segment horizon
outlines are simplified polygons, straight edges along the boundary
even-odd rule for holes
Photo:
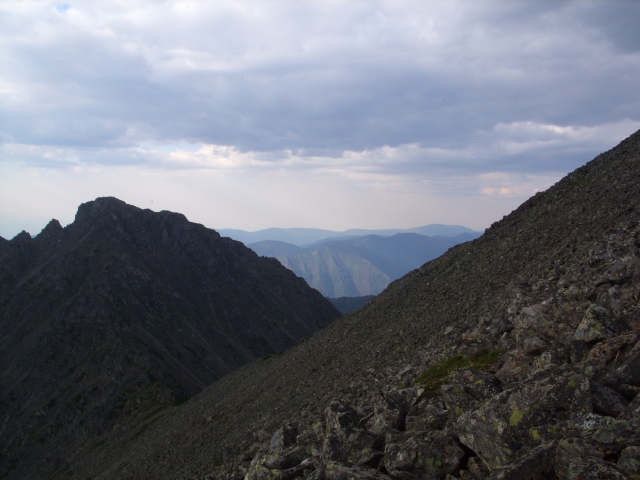
[[[160,4],[147,0],[133,4],[31,1],[7,1],[0,5],[0,35],[4,68],[0,73],[0,236],[10,239],[24,229],[34,236],[54,217],[64,226],[72,222],[78,205],[102,196],[114,196],[137,207],[178,212],[212,229],[318,228],[340,232],[350,229],[406,229],[429,224],[462,225],[480,232],[541,191],[640,129],[640,29],[640,3],[622,0],[607,2],[402,1],[270,3],[225,1],[206,3],[173,0]]]

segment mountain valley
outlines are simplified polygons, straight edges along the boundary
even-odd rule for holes
[[[467,233],[452,237],[430,237],[415,233],[400,233],[390,236],[368,235],[356,238],[327,240],[305,247],[297,246],[283,242],[269,240],[247,245],[261,256],[274,257],[297,275],[305,279],[310,286],[329,298],[377,295],[392,281],[397,279],[428,261],[441,255],[447,250],[457,244],[475,238],[480,235]]]

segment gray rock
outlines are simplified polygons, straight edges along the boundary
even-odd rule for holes
[[[357,466],[348,466],[335,462],[329,462],[326,467],[325,474],[327,480],[392,480],[392,478],[372,468],[365,468]]]
[[[587,439],[579,438],[568,438],[559,441],[555,450],[555,457],[554,461],[555,469],[555,474],[560,478],[569,478],[569,472],[571,463],[579,459],[585,459],[589,457],[604,458],[607,451],[605,447]]]
[[[385,448],[384,465],[389,474],[395,477],[405,479],[418,479],[430,475],[442,475],[455,472],[459,467],[465,453],[450,434],[440,431],[433,430],[421,432],[407,432],[388,435]]]
[[[618,469],[616,465],[599,458],[590,457],[585,459],[576,460],[570,464],[567,478],[571,479],[588,480],[622,480],[627,478]]]
[[[527,382],[490,398],[483,406],[473,411],[466,412],[458,418],[458,427],[460,441],[475,452],[492,471],[513,461],[522,447],[527,446],[533,447],[544,441],[543,430],[537,427],[556,423],[572,411],[590,412],[592,408],[588,379],[585,375],[569,372]]]
[[[444,428],[452,414],[449,410],[446,409],[442,400],[439,396],[428,398],[419,401],[410,408],[405,420],[406,431],[418,431],[435,429],[439,430]]]
[[[635,446],[631,446],[626,448],[622,451],[617,463],[618,467],[622,470],[624,474],[633,478],[637,478],[640,477],[640,447]]]
[[[359,420],[355,411],[343,403],[339,400],[333,400],[325,411],[326,429],[327,435],[338,430],[355,428],[358,426]]]
[[[323,445],[322,457],[325,462],[332,461],[348,464],[365,465],[376,466],[383,454],[382,450],[384,442],[384,437],[369,431],[358,429],[342,429],[334,432],[326,437]]]
[[[618,417],[625,409],[628,403],[619,393],[594,381],[590,382],[591,394],[593,405],[593,412],[599,414],[614,417]]]
[[[593,343],[604,339],[619,333],[624,330],[624,326],[617,321],[606,308],[594,304],[590,306],[574,334],[573,340],[581,340],[589,343]]]
[[[490,477],[493,480],[546,480],[553,472],[554,457],[556,442],[552,441],[535,448],[523,455],[517,458],[517,460],[506,466],[500,469],[500,471]]]
[[[369,429],[378,434],[383,435],[392,430],[405,430],[405,420],[408,410],[408,405],[404,398],[398,395],[387,394],[379,390],[379,397],[374,406],[374,415],[367,425]]]

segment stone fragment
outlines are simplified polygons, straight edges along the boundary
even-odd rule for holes
[[[567,439],[561,439],[558,443],[555,452],[554,467],[556,476],[560,478],[568,478],[571,463],[579,459],[584,459],[589,457],[604,458],[607,451],[605,447],[587,439],[581,438],[569,438]]]
[[[632,346],[636,344],[639,336],[635,333],[628,333],[611,338],[610,338],[594,346],[588,353],[585,360],[585,365],[590,368],[592,373],[596,373],[605,369],[610,362],[615,359],[621,349],[628,346]]]
[[[392,430],[405,430],[405,420],[408,410],[408,406],[404,398],[397,395],[388,394],[378,391],[379,397],[374,405],[374,415],[368,423],[368,429],[378,434],[383,435]]]
[[[640,478],[640,447],[634,446],[626,448],[622,451],[617,463],[618,467],[622,470],[625,475],[635,479]]]
[[[594,304],[590,306],[574,334],[573,340],[581,340],[590,343],[596,342],[612,336],[624,330],[624,326],[605,308]]]
[[[326,431],[329,434],[337,430],[355,428],[358,426],[359,420],[355,411],[339,400],[333,400],[325,411]]]
[[[553,467],[555,451],[555,441],[552,441],[535,448],[523,455],[518,457],[515,461],[501,469],[489,478],[493,480],[546,480],[553,472]]]
[[[474,479],[481,480],[489,476],[490,472],[478,456],[469,458],[467,465],[467,470]]]
[[[523,307],[513,322],[515,336],[518,344],[522,345],[526,338],[541,335],[545,335],[561,342],[565,343],[564,339],[574,332],[580,321],[586,308],[583,302],[564,302],[560,304],[539,304]]]
[[[640,387],[630,385],[626,384],[622,384],[618,387],[618,391],[627,401],[633,401],[638,395],[640,391]]]
[[[569,467],[568,472],[567,479],[574,480],[623,480],[627,478],[618,469],[617,465],[611,463],[599,458],[590,457],[585,459],[579,459],[572,462]]]
[[[448,379],[446,384],[441,387],[438,392],[447,410],[451,411],[452,415],[456,418],[467,410],[476,408],[483,401],[501,392],[502,390],[500,383],[494,375],[488,372],[481,371],[461,370],[452,373]]]
[[[531,366],[536,358],[533,356],[525,354],[523,349],[516,349],[506,354],[504,362],[501,368],[496,372],[495,377],[504,385],[523,380],[527,378],[531,370]]]
[[[326,477],[326,480],[392,480],[392,478],[372,468],[365,468],[357,466],[348,466],[335,462],[329,462],[326,467],[324,473]]]
[[[323,446],[322,458],[325,462],[332,461],[348,464],[365,465],[376,466],[383,454],[381,450],[384,443],[384,437],[370,431],[358,429],[342,429],[326,436]]]
[[[625,409],[628,403],[619,393],[592,380],[590,384],[594,413],[614,417],[618,417]]]
[[[572,340],[569,344],[569,352],[571,363],[576,364],[582,362],[587,356],[589,352],[589,346],[586,341],[582,340]]]
[[[439,430],[444,428],[452,414],[449,410],[446,409],[440,397],[438,396],[425,399],[421,399],[415,404],[411,406],[405,420],[406,431],[417,431],[434,429]]]
[[[387,471],[391,476],[404,479],[417,479],[432,475],[442,475],[456,471],[465,455],[464,451],[457,443],[452,436],[442,431],[431,430],[420,432],[406,432],[388,435],[385,448],[384,465]]]
[[[591,412],[592,406],[588,378],[584,375],[568,372],[526,382],[493,397],[476,410],[463,413],[458,419],[458,429],[460,441],[476,453],[492,471],[513,461],[522,447],[527,446],[533,447],[544,441],[543,430],[537,427],[552,424],[568,416],[570,412]]]
[[[304,448],[296,444],[296,438],[298,434],[298,430],[294,425],[287,423],[275,432],[270,441],[269,449],[259,462],[267,468],[283,470],[296,466],[308,457],[307,453]]]
[[[636,396],[626,407],[625,409],[619,417],[619,418],[627,420],[635,418],[640,420],[640,396]]]
[[[628,420],[622,419],[611,419],[611,421],[597,429],[591,436],[594,441],[607,447],[612,450],[620,451],[628,446],[640,446],[640,419],[632,419]]]
[[[640,386],[640,341],[621,359],[614,363],[613,368],[609,369],[605,375],[598,381],[604,385],[616,389],[622,384],[626,384],[636,386]]]
[[[525,355],[538,355],[553,347],[553,343],[550,338],[544,335],[537,335],[524,339],[524,343],[523,347]]]

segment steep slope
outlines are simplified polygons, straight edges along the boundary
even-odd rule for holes
[[[324,295],[332,298],[344,296],[352,297],[378,294],[391,282],[427,261],[437,257],[451,247],[468,239],[467,237],[454,237],[450,240],[444,237],[433,238],[414,233],[401,233],[386,237],[370,235],[344,240],[333,239],[303,248],[282,242],[266,241],[248,245],[260,255],[275,257],[285,266],[306,280],[309,285],[318,290]]]
[[[136,424],[173,404],[179,403],[234,369],[257,357],[285,350],[331,322],[339,313],[326,299],[274,260],[260,257],[240,243],[227,239],[179,214],[138,209],[114,198],[102,198],[80,205],[74,223],[63,229],[55,219],[35,238],[24,232],[5,244],[0,262],[0,446],[0,465],[14,478],[63,471],[79,450],[93,443],[102,433]],[[40,463],[34,474],[34,458]]]
[[[579,404],[565,404],[563,421],[544,412],[563,412],[561,402],[540,413],[544,428],[536,429],[527,416],[529,411],[514,403],[505,411],[491,410],[484,413],[491,423],[494,413],[500,429],[483,431],[486,420],[474,420],[490,445],[510,448],[498,462],[511,462],[518,452],[532,453],[528,464],[546,468],[573,445],[584,452],[615,447],[608,461],[599,458],[584,461],[604,468],[631,455],[615,438],[630,438],[632,431],[625,422],[610,423],[606,435],[571,444],[570,437],[590,434],[588,428],[606,424],[611,417],[593,411],[594,394],[585,373],[571,373],[567,367],[593,373],[598,371],[583,362],[587,351],[601,344],[575,338],[575,328],[593,312],[592,304],[606,307],[616,318],[615,330],[634,327],[639,319],[640,267],[640,131],[543,192],[536,195],[473,241],[458,246],[395,282],[360,311],[344,317],[284,354],[250,363],[217,382],[185,404],[170,410],[140,435],[116,435],[73,465],[76,478],[92,475],[103,478],[240,478],[250,469],[262,469],[262,478],[285,478],[282,471],[264,465],[271,434],[288,421],[301,427],[297,441],[288,428],[273,437],[272,460],[296,448],[312,457],[297,473],[315,475],[334,454],[343,456],[325,472],[329,478],[349,478],[349,472],[335,470],[342,464],[354,464],[364,450],[354,450],[352,460],[333,434],[343,432],[342,438],[370,439],[366,469],[377,461],[389,474],[395,444],[374,435],[372,419],[385,429],[385,419],[393,420],[394,395],[411,395],[401,388],[412,384],[426,367],[456,355],[481,363],[483,349],[498,347],[509,352],[491,370],[504,373],[496,387],[507,393],[479,392],[477,398],[492,402],[540,399],[540,391],[528,393],[515,376],[519,371],[527,386],[548,380],[546,393],[555,394],[554,386],[580,387]],[[418,416],[430,425],[425,436],[451,443],[451,451],[470,479],[501,472],[484,451],[456,430],[458,413],[472,415],[477,404],[451,403],[434,405],[432,421],[428,409]],[[617,351],[605,340],[601,357],[616,368],[629,357],[631,339],[618,342]],[[497,438],[491,431],[508,434],[521,427],[524,437]],[[510,478],[542,478],[512,471]],[[355,417],[354,437],[343,434]],[[334,398],[355,410],[331,403]],[[577,416],[573,424],[567,423],[574,410]],[[433,401],[441,401],[445,392],[440,391]],[[405,478],[421,474],[405,470]],[[471,384],[480,386],[486,382],[481,378]],[[411,432],[399,432],[411,441]],[[413,397],[411,407],[422,405]],[[294,454],[288,466],[296,467]]]

